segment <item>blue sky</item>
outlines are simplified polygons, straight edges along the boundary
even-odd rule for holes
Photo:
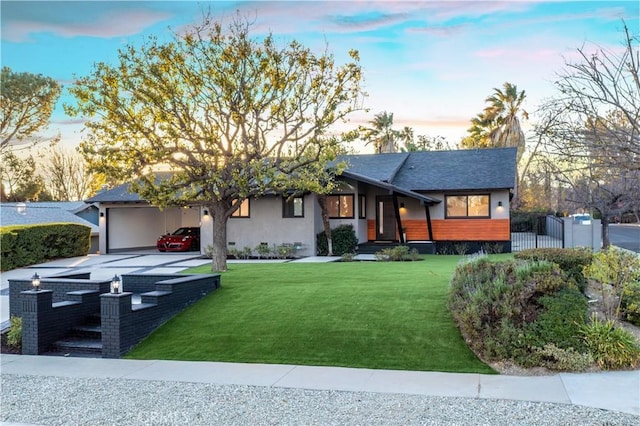
[[[354,115],[350,127],[365,123],[381,111],[393,112],[396,127],[412,126],[417,134],[446,136],[454,145],[465,133],[470,119],[484,107],[484,99],[507,80],[527,92],[526,108],[530,113],[553,91],[552,82],[566,59],[576,58],[576,48],[596,44],[605,49],[620,49],[622,20],[625,19],[632,33],[640,34],[640,1],[553,1],[549,2],[497,1],[281,1],[204,2],[181,1],[1,1],[0,5],[1,19],[1,64],[14,70],[48,75],[69,87],[74,77],[87,74],[95,61],[116,62],[117,49],[131,43],[139,44],[150,34],[169,39],[169,28],[175,30],[200,20],[202,7],[209,7],[219,20],[229,20],[237,12],[255,18],[254,35],[259,36],[271,31],[282,43],[294,39],[319,52],[327,46],[340,62],[346,61],[348,49],[359,49],[365,78],[364,87],[369,94],[365,105],[371,112]],[[75,145],[80,139],[81,123],[64,115],[61,104],[72,100],[64,95],[52,118],[51,132],[61,132],[64,144]]]

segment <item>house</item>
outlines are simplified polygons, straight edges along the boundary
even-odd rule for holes
[[[98,206],[94,204],[81,201],[65,201],[63,202],[28,202],[24,203],[10,202],[6,202],[0,203],[0,226],[24,225],[35,224],[58,223],[76,223],[91,227],[91,244],[90,253],[96,253],[99,247]]]
[[[344,156],[347,165],[338,190],[329,196],[331,225],[352,224],[360,243],[375,243],[388,242],[422,244],[430,251],[453,244],[475,245],[489,243],[500,245],[504,251],[510,251],[510,228],[509,201],[516,182],[516,148],[498,148],[494,149],[419,152]],[[207,210],[198,206],[160,210],[128,191],[127,184],[100,193],[86,201],[100,205],[100,251],[106,253],[154,247],[158,236],[184,226],[201,226],[201,252],[212,240],[212,224]],[[298,254],[307,256],[316,254],[316,234],[322,231],[321,211],[313,193],[293,197],[268,195],[246,200],[227,222],[227,238],[230,248],[255,247],[261,243],[276,244],[291,243],[299,247]]]

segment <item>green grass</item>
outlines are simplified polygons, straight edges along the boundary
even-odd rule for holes
[[[427,256],[423,262],[358,262],[313,264],[295,263],[273,264],[232,264],[222,276],[222,288],[206,297],[165,324],[127,354],[128,358],[214,361],[342,366],[387,369],[489,373],[494,371],[478,360],[465,344],[446,307],[446,297],[449,280],[458,261],[459,256]],[[211,271],[207,265],[187,272],[204,273]]]

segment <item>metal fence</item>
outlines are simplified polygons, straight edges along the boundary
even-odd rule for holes
[[[512,223],[511,230],[511,244],[513,252],[534,248],[564,248],[564,221],[560,218],[550,215],[548,216],[539,216],[525,222]]]

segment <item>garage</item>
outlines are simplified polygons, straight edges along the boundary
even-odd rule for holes
[[[103,218],[106,231],[106,252],[111,253],[154,248],[158,237],[164,234],[170,233],[181,227],[200,227],[199,209],[194,207],[180,208],[169,208],[162,210],[155,207],[135,205],[114,205],[112,206],[104,206],[104,214]]]

